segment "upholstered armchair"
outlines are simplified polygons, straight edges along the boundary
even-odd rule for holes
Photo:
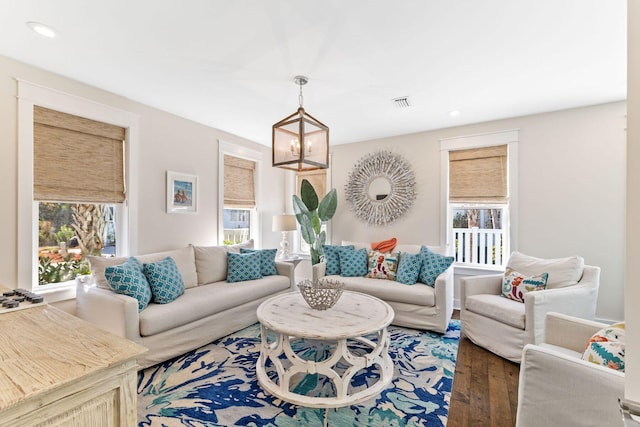
[[[549,313],[546,318],[545,338],[539,345],[527,344],[524,348],[520,372],[516,427],[544,427],[548,426],[579,427],[606,427],[624,426],[618,402],[624,396],[624,373],[610,368],[581,359],[581,353],[585,350],[586,344],[593,335],[608,325],[555,313]]]
[[[553,259],[541,259],[514,252],[510,257],[507,267],[507,272],[517,272],[527,276],[541,275],[546,273],[548,277],[545,289],[528,292],[521,296],[524,302],[516,301],[502,296],[504,274],[464,277],[460,278],[461,316],[462,333],[473,342],[502,357],[517,363],[521,361],[523,347],[528,343],[537,344],[542,343],[544,331],[544,320],[547,313],[552,311],[586,319],[594,319],[599,285],[600,267],[585,265],[581,256]]]

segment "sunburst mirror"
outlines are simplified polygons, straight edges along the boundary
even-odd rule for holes
[[[403,215],[411,206],[416,197],[415,188],[415,178],[410,163],[400,155],[387,151],[383,151],[369,154],[360,159],[353,168],[349,175],[345,190],[345,196],[357,218],[370,224],[381,225],[389,225]]]

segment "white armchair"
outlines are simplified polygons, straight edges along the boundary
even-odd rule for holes
[[[583,264],[582,258],[576,257],[553,260],[544,260],[517,253],[510,257],[509,266],[518,272],[529,275],[550,272],[549,281],[567,278],[567,260],[577,276],[577,284],[559,287],[548,285],[548,289],[525,293],[524,304],[501,296],[503,274],[466,277],[460,278],[461,314],[462,333],[475,343],[502,357],[517,363],[521,361],[523,347],[528,343],[537,344],[542,343],[544,331],[544,320],[547,313],[552,311],[586,319],[594,319],[599,285],[600,268]]]
[[[520,373],[516,427],[544,427],[548,426],[579,427],[606,427],[624,426],[618,402],[624,396],[624,373],[587,361],[581,360],[580,356],[591,336],[607,325],[556,313],[549,313],[546,318],[545,339],[540,345],[528,344],[524,348]]]

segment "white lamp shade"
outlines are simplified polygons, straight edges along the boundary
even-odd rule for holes
[[[297,224],[295,215],[277,215],[273,217],[272,230],[275,231],[292,231],[297,229]]]

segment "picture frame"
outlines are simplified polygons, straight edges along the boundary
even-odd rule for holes
[[[171,171],[167,171],[166,176],[166,209],[167,213],[197,213],[197,176],[195,175],[180,173]]]

